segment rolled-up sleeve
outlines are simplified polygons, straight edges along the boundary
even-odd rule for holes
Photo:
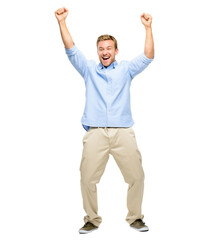
[[[86,74],[87,70],[87,60],[82,52],[74,45],[71,49],[69,49],[65,48],[66,53],[71,63],[75,68],[81,75],[84,78]]]
[[[153,60],[155,58],[151,59],[147,57],[146,57],[144,53],[143,53],[141,54],[129,62],[128,69],[129,72],[132,79],[138,74],[142,72]]]

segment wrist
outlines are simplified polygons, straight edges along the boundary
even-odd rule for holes
[[[148,31],[152,31],[152,26],[145,26],[145,30]]]
[[[58,23],[61,25],[65,25],[66,24],[65,19],[61,19],[63,20],[58,20]]]

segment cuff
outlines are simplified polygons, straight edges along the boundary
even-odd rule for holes
[[[152,59],[148,58],[143,52],[142,56],[143,54],[143,62],[148,64],[152,62],[154,60],[154,56]]]
[[[76,54],[77,50],[78,50],[76,46],[74,45],[73,47],[69,49],[65,48],[65,51],[68,56]]]

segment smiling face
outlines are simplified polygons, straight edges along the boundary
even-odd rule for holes
[[[118,53],[118,49],[115,49],[114,41],[112,40],[103,40],[105,41],[100,41],[98,44],[97,51],[99,58],[99,59],[103,66],[107,67],[112,64],[115,60],[115,57]]]

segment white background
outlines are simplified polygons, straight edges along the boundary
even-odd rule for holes
[[[0,22],[1,26],[0,51],[1,64],[0,99],[0,211],[0,239],[48,239],[117,239],[168,239],[172,240],[193,239],[221,239],[220,227],[221,223],[220,191],[221,129],[221,83],[220,64],[221,48],[220,25],[221,21],[218,1],[168,0],[105,1],[97,0],[92,1],[86,0],[79,1],[65,0],[32,1],[5,1],[1,5]],[[143,51],[145,34],[144,28],[140,21],[140,15],[146,11],[153,16],[153,31],[155,43],[155,59],[147,69],[133,80],[131,91],[133,117],[135,121],[134,129],[139,147],[143,157],[143,166],[146,174],[143,210],[145,221],[151,230],[147,233],[139,233],[129,228],[125,220],[127,212],[126,205],[127,186],[112,156],[98,186],[99,212],[103,219],[99,231],[86,235],[79,235],[78,230],[83,224],[84,212],[82,206],[79,169],[82,149],[82,139],[85,132],[80,122],[85,102],[84,81],[71,65],[65,53],[54,11],[65,5],[69,10],[67,25],[75,43],[88,59],[98,60],[96,53],[96,40],[99,35],[109,33],[117,38],[120,50],[117,61],[132,59]]]

